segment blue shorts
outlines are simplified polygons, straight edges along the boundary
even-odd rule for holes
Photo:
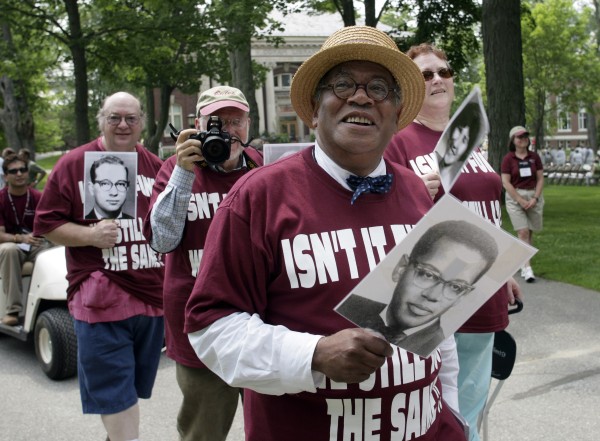
[[[96,323],[92,324],[75,319],[75,327],[78,343],[78,373],[83,413],[96,414],[114,414],[127,409],[136,404],[139,398],[150,398],[157,372],[163,343],[164,329],[163,317],[152,317],[139,315],[121,321]]]

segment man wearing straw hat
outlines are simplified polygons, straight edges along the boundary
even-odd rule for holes
[[[361,329],[334,312],[334,308],[432,206],[431,198],[422,181],[408,170],[382,160],[383,151],[396,130],[407,125],[417,115],[424,97],[424,82],[418,67],[398,50],[391,38],[373,28],[358,26],[341,29],[327,39],[320,51],[304,62],[295,75],[291,89],[292,104],[302,120],[316,130],[316,145],[247,174],[235,184],[215,215],[204,250],[201,268],[186,308],[185,329],[199,358],[228,384],[246,388],[244,406],[246,439],[251,441],[367,439],[372,440],[464,441],[464,433],[441,396],[439,350],[426,359],[388,344],[380,335]]]

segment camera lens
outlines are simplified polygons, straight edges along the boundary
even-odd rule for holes
[[[204,158],[209,164],[216,165],[221,164],[228,159],[231,153],[230,144],[221,137],[212,135],[207,137],[204,141],[201,148]]]

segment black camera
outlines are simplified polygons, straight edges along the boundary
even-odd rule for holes
[[[229,159],[231,152],[231,135],[226,131],[222,131],[222,123],[218,116],[211,116],[207,123],[207,130],[190,136],[190,139],[195,139],[202,142],[201,151],[206,162],[212,165],[217,165],[222,163]]]

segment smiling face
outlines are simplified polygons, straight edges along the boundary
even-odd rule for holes
[[[102,218],[117,218],[126,199],[127,193],[128,181],[127,170],[124,165],[104,163],[98,166],[96,169],[95,181],[89,183],[89,189],[94,198],[95,204],[95,209]]]
[[[387,313],[388,324],[404,330],[423,325],[439,317],[451,307],[460,299],[460,295],[456,295],[456,287],[473,285],[486,266],[486,262],[481,252],[477,250],[448,238],[441,238],[436,244],[435,249],[423,256],[418,257],[415,262],[405,260],[400,262],[394,270],[393,276],[396,286]],[[439,277],[439,283],[430,282]],[[421,279],[425,280],[424,284]]]
[[[394,98],[394,91],[390,92],[384,101],[376,101],[369,97],[363,87],[359,87],[354,95],[346,99],[339,99],[330,88],[324,88],[321,92],[321,99],[316,105],[313,117],[313,123],[316,130],[316,137],[319,145],[327,155],[341,167],[360,176],[365,176],[374,170],[379,163],[386,147],[396,130],[400,107],[398,100]],[[329,84],[341,77],[350,77],[357,85],[365,85],[376,78],[386,82],[389,88],[397,88],[396,83],[388,70],[378,64],[362,61],[353,61],[341,64],[332,69],[325,77],[323,83]]]
[[[446,61],[431,53],[427,53],[418,56],[413,59],[421,71],[429,71],[436,72],[431,80],[425,82],[426,90],[425,98],[420,113],[427,114],[437,114],[443,111],[445,115],[449,115],[451,106],[454,99],[454,81],[453,77],[447,78],[441,78],[437,73],[440,69],[448,67]]]
[[[139,102],[136,98],[129,94],[124,92],[119,92],[107,98],[101,112],[102,116],[99,121],[101,130],[104,137],[104,142],[106,150],[111,151],[132,151],[140,138],[143,127],[142,117]],[[122,117],[117,125],[112,125],[108,122],[110,117]],[[136,123],[128,124],[125,117],[135,117]]]

